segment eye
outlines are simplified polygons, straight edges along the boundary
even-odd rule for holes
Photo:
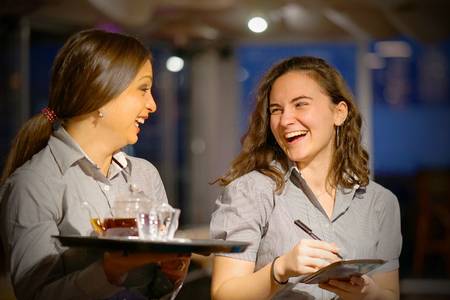
[[[145,93],[150,92],[151,88],[150,87],[145,85],[146,86],[140,86],[139,89],[140,90],[145,94]]]
[[[275,107],[269,109],[269,114],[272,115],[281,114],[282,111],[281,108]]]
[[[299,101],[295,103],[295,107],[298,108],[302,107],[307,105],[308,103],[304,101]]]

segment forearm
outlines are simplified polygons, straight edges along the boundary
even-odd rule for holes
[[[212,299],[217,300],[233,300],[270,299],[282,286],[274,282],[271,276],[271,264],[268,264],[263,268],[253,273],[246,275],[232,278],[226,281],[214,290],[212,292]]]

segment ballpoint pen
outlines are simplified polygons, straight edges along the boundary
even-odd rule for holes
[[[296,225],[299,227],[315,240],[319,240],[322,241],[322,239],[321,239],[313,233],[311,229],[305,224],[304,223],[297,219],[298,220],[294,220],[295,225]],[[336,256],[337,256],[341,259],[343,259],[343,258],[339,253],[335,252]]]

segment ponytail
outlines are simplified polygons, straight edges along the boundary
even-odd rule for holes
[[[40,113],[39,113],[27,121],[21,128],[13,140],[10,150],[7,157],[0,181],[0,185],[18,168],[31,158],[35,154],[44,148],[47,144],[51,134],[52,134],[52,124],[47,117]]]

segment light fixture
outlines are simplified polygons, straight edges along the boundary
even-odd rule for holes
[[[262,17],[252,17],[248,22],[248,28],[253,32],[257,33],[261,33],[265,31],[268,27],[268,24],[266,20]]]
[[[176,56],[172,56],[168,58],[166,62],[166,68],[171,72],[178,72],[182,70],[184,66],[184,60],[180,57]]]
[[[411,47],[407,42],[401,41],[380,41],[375,44],[375,51],[379,56],[387,58],[407,58],[411,57],[412,53],[412,51]]]

